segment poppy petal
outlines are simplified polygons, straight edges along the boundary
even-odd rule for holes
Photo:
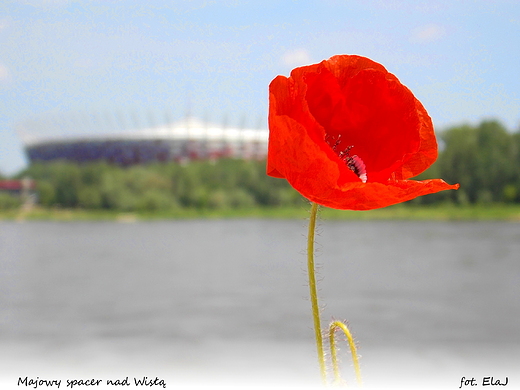
[[[440,179],[430,179],[432,180],[418,181],[410,180],[396,181],[390,184],[377,183],[351,184],[347,187],[339,188],[333,190],[324,188],[322,192],[315,191],[306,195],[301,190],[300,193],[308,199],[324,206],[337,209],[354,210],[367,210],[381,208],[410,200],[416,197],[451,189],[459,189],[459,184],[451,185]],[[297,186],[302,184],[302,190],[306,191],[307,185],[303,183],[296,183],[292,185],[298,190]]]
[[[327,182],[329,186],[338,186],[338,183],[349,182],[360,182],[359,178],[350,169],[342,169],[344,164],[335,156],[332,150],[322,141],[324,132],[323,128],[311,117],[302,112],[297,112],[294,107],[288,107],[287,102],[295,97],[291,94],[296,90],[289,79],[279,75],[270,85],[269,124],[270,131],[268,148],[267,173],[273,177],[284,178],[312,175],[320,182]],[[318,134],[322,134],[319,142],[310,134]]]
[[[420,147],[416,154],[412,155],[409,160],[405,162],[401,168],[399,173],[396,172],[396,179],[407,179],[416,176],[424,171],[436,161],[438,154],[436,138],[432,121],[426,110],[419,100],[415,99],[416,110],[419,118],[419,125]]]
[[[437,145],[432,122],[423,106],[404,85],[381,65],[362,56],[334,56],[320,63],[294,69],[289,78],[280,75],[272,81],[269,87],[269,140],[267,166],[267,173],[272,176],[285,179],[306,198],[325,206],[342,209],[363,210],[384,207],[423,195],[449,189],[456,189],[459,185],[450,185],[439,179],[420,181],[406,180],[422,172],[437,159]]]

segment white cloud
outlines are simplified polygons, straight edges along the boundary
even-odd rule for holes
[[[295,49],[286,52],[282,57],[282,63],[286,66],[291,67],[296,67],[312,63],[310,55],[308,51],[304,49]]]
[[[446,35],[446,31],[444,27],[436,24],[427,24],[413,30],[410,38],[410,42],[415,43],[428,43],[440,40]]]

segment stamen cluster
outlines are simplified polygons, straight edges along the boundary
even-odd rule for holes
[[[325,140],[329,146],[333,149],[341,160],[345,162],[348,168],[352,171],[360,178],[363,183],[367,183],[367,176],[366,167],[362,159],[357,155],[350,156],[350,151],[355,145],[350,145],[343,149],[337,150],[339,145],[341,142],[341,133],[337,137],[328,135],[326,136]],[[334,142],[334,144],[331,143]]]

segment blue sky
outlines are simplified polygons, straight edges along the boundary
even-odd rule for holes
[[[449,1],[391,0],[330,0],[312,1],[280,0],[162,1],[146,0],[3,0],[0,6],[0,172],[13,175],[27,163],[16,127],[21,123],[29,124],[31,132],[44,132],[56,122],[69,124],[59,128],[70,132],[90,115],[101,117],[131,112],[149,118],[169,117],[177,120],[189,109],[194,115],[235,124],[241,121],[252,127],[261,121],[266,125],[268,83],[278,74],[288,75],[292,67],[317,62],[336,54],[360,54],[381,63],[411,89],[427,108],[438,130],[462,122],[477,123],[480,119],[493,117],[500,120],[511,130],[517,131],[520,124],[520,4],[517,0],[453,0]]]

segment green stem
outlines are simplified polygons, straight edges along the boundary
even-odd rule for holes
[[[357,381],[360,386],[362,383],[361,372],[360,370],[359,361],[355,344],[352,336],[347,326],[343,322],[335,321],[330,324],[329,331],[329,341],[331,352],[331,357],[334,375],[336,383],[341,383],[341,379],[337,357],[336,346],[334,337],[336,329],[341,329],[344,333],[347,338],[348,343],[350,348],[354,366]]]
[[[327,383],[324,351],[318,302],[314,260],[314,239],[318,204],[314,203],[311,203],[311,209],[308,234],[307,251],[307,260],[309,280],[309,286],[315,334],[318,359],[322,380],[325,385]]]

